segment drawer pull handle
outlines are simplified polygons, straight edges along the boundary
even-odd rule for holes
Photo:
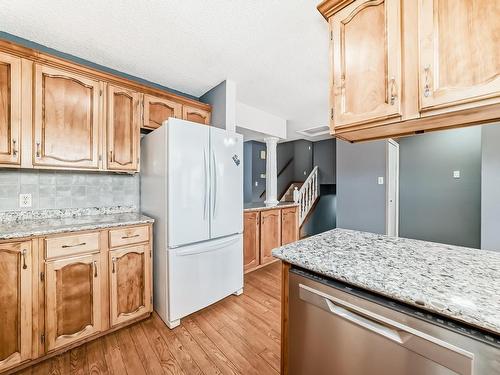
[[[26,258],[27,251],[28,250],[24,249],[22,251],[23,260],[23,264],[22,268],[25,269],[27,269]]]
[[[120,237],[123,239],[127,239],[139,237],[139,234],[135,234],[135,235],[124,236]]]
[[[74,247],[85,246],[86,244],[86,242],[83,242],[78,244],[72,245],[62,245],[62,248],[70,248]]]
[[[114,275],[115,271],[116,257],[112,257],[112,272]]]
[[[94,277],[96,278],[98,276],[97,265],[97,261],[93,261],[94,271]]]

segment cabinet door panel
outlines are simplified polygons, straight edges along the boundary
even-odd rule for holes
[[[150,129],[155,129],[162,125],[164,121],[168,120],[168,117],[181,118],[182,114],[182,104],[174,102],[169,100],[148,95],[144,95],[144,118],[143,127]]]
[[[86,256],[75,257],[52,261],[46,263],[46,327],[47,351],[56,349],[100,331],[101,327],[100,307],[101,303],[100,285],[102,276],[99,259],[99,254],[90,254]]]
[[[20,126],[21,116],[21,59],[6,54],[0,53],[0,164],[11,165],[19,165],[20,161],[21,125]]]
[[[299,238],[298,212],[298,207],[293,207],[291,208],[286,208],[282,209],[282,239],[281,244],[284,245],[297,241]]]
[[[9,243],[0,244],[0,293],[0,371],[6,369],[31,358],[32,332],[32,290],[31,285],[32,265],[31,242]]]
[[[200,109],[196,108],[185,105],[183,107],[183,119],[185,120],[194,122],[202,124],[209,125],[210,123],[211,116],[210,112]]]
[[[109,85],[108,88],[108,109],[107,130],[108,158],[108,169],[113,170],[132,171],[136,171],[138,166],[138,155],[140,132],[138,117],[139,95],[136,92]]]
[[[473,102],[500,96],[500,51],[499,47],[500,29],[500,5],[499,1],[479,0],[420,0],[420,7],[419,33],[420,37],[420,102],[421,110],[435,109],[469,102]]]
[[[33,146],[34,164],[40,166],[98,169],[99,147],[99,113],[100,89],[99,82],[67,72],[39,65],[36,65],[35,86],[34,144]]]
[[[259,257],[260,257],[259,245],[260,237],[260,217],[259,212],[245,212],[244,215],[244,271],[249,270],[258,266],[260,261]]]
[[[148,246],[138,246],[114,250],[109,252],[109,258],[111,280],[110,291],[111,321],[111,325],[114,326],[137,317],[151,311],[151,264],[150,251]]]
[[[273,261],[272,250],[280,246],[281,244],[281,209],[274,209],[272,210],[266,210],[261,212],[260,253],[260,261],[262,265]]]
[[[400,5],[397,0],[358,0],[343,9],[331,18],[331,26],[333,34],[332,49],[333,81],[331,89],[332,97],[332,119],[334,127],[339,127],[371,122],[400,116],[401,56],[401,34],[399,17]]]

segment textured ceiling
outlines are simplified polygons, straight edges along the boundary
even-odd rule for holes
[[[201,95],[226,78],[234,80],[237,84],[237,100],[289,120],[288,137],[297,138],[294,130],[327,124],[328,116],[328,39],[327,24],[315,8],[319,0],[141,0],[79,0],[1,0],[0,5],[0,26],[1,30],[70,54],[197,96]]]

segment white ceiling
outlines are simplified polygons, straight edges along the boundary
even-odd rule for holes
[[[227,78],[237,82],[237,100],[288,120],[288,139],[301,138],[294,130],[328,124],[328,38],[327,23],[315,8],[319,0],[126,0],[2,0],[0,8],[0,26],[1,30],[47,46],[199,97],[214,86]]]

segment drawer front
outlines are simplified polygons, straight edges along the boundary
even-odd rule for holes
[[[140,227],[135,227],[119,229],[111,230],[109,232],[109,247],[114,248],[138,243],[147,242],[149,241],[149,226],[142,226]]]
[[[62,257],[79,254],[95,252],[100,250],[99,232],[95,232],[91,233],[79,234],[75,235],[56,237],[45,238],[46,259]]]

